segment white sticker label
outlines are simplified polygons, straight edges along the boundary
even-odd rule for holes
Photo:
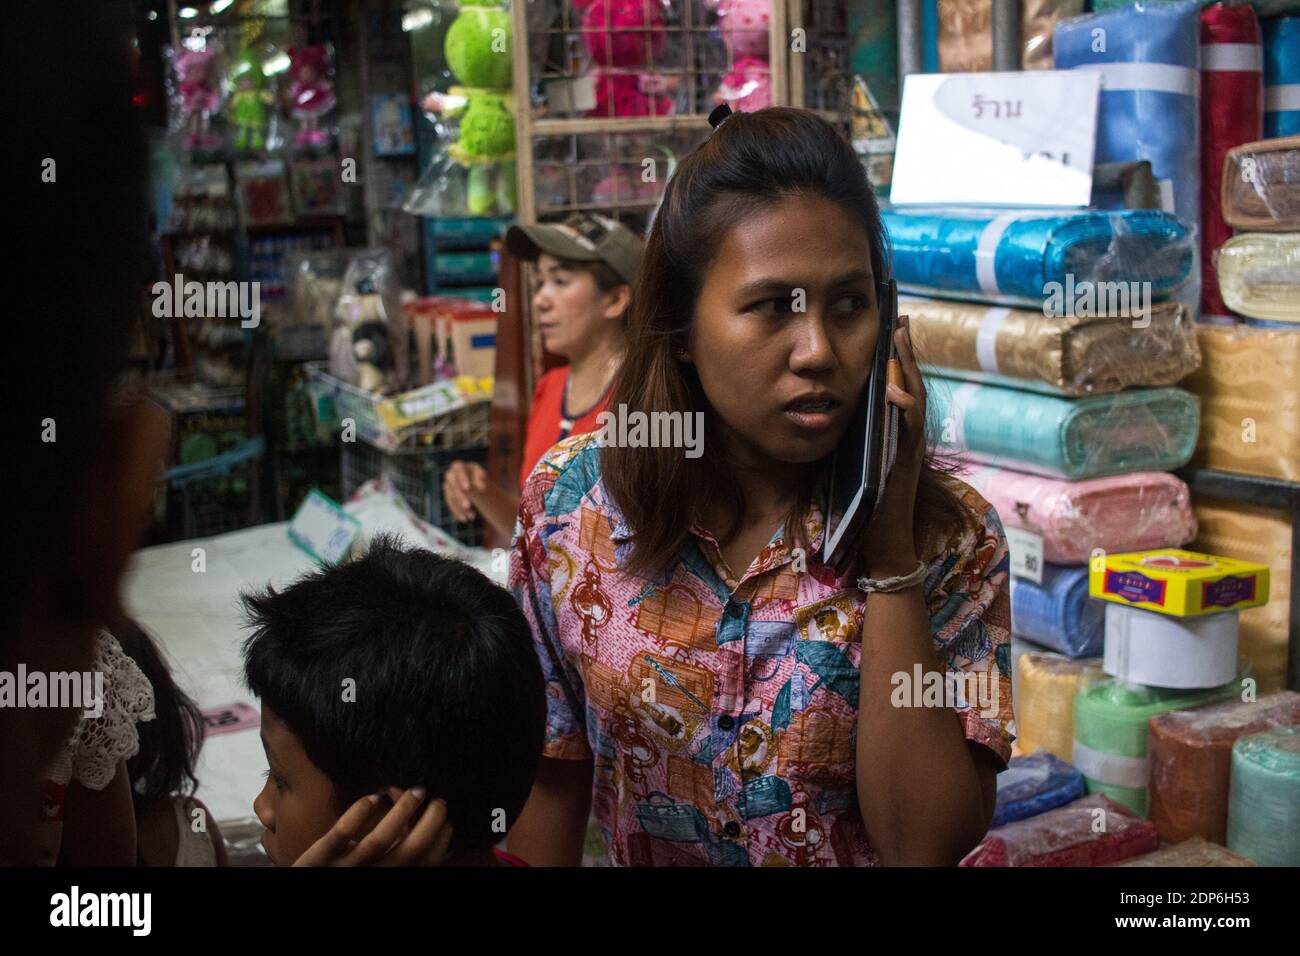
[[[1036,584],[1042,584],[1043,562],[1043,539],[1040,533],[1030,530],[1008,527],[1004,529],[1009,544],[1011,561],[1011,574],[1015,577],[1025,578]]]
[[[320,562],[329,565],[336,564],[349,554],[352,544],[361,531],[360,522],[325,495],[313,489],[297,511],[288,528],[288,535],[294,543]]]

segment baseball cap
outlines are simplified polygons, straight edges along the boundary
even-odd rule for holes
[[[582,262],[602,261],[631,286],[635,284],[643,246],[642,239],[621,223],[604,216],[588,213],[576,213],[559,223],[511,226],[505,237],[506,246],[513,255],[527,261],[536,261],[543,252],[561,259]]]

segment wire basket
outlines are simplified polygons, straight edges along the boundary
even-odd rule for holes
[[[359,388],[329,374],[324,363],[308,364],[309,388],[316,400],[317,413],[322,420],[337,423],[345,439],[347,422],[353,424],[357,437],[385,452],[487,448],[491,392],[491,380],[454,379],[441,381],[393,396],[385,396]]]
[[[342,442],[340,464],[341,484],[344,497],[351,496],[365,481],[380,478],[389,480],[416,515],[444,531],[466,545],[477,546],[483,542],[483,525],[480,517],[468,522],[458,522],[453,519],[442,495],[443,474],[453,461],[460,460],[482,464],[486,462],[487,450],[485,442],[477,446],[456,448],[418,448],[389,452],[363,441]]]

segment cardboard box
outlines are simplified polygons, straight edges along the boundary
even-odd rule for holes
[[[1094,560],[1090,566],[1089,591],[1091,597],[1180,617],[1196,616],[1261,606],[1267,603],[1269,590],[1269,568],[1265,565],[1177,549],[1158,549],[1146,551],[1112,554]]]

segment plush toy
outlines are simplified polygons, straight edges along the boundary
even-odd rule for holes
[[[511,26],[510,14],[493,0],[462,0],[459,13],[448,29],[444,41],[444,52],[448,66],[461,86],[503,90],[510,88],[512,77]]]
[[[273,97],[265,88],[265,78],[257,58],[246,51],[238,59],[232,74],[232,83],[234,90],[230,97],[228,115],[236,130],[234,146],[239,150],[261,151],[264,147],[269,105],[273,102]]]
[[[736,61],[746,57],[755,57],[765,61],[769,60],[769,32],[771,0],[721,0],[716,5],[719,21],[719,27],[724,44]]]
[[[588,115],[597,117],[652,116],[664,116],[673,114],[674,106],[672,98],[657,91],[663,89],[661,78],[654,74],[607,74],[598,68],[592,71],[595,95],[595,105]]]
[[[752,112],[771,106],[770,69],[768,61],[754,57],[744,57],[736,62],[731,72],[724,76],[714,98],[716,103],[726,103],[734,110]]]
[[[664,12],[657,0],[574,0],[574,6],[581,14],[581,35],[594,67],[628,67],[657,62],[662,53],[666,40]]]
[[[426,113],[438,126],[440,137],[450,141],[437,152],[403,208],[421,216],[466,216],[509,215],[515,210],[515,136],[513,96],[511,92],[512,55],[510,14],[494,0],[466,0],[444,38],[444,55],[458,83],[445,93],[432,92],[421,102]]]
[[[769,32],[771,0],[712,0],[709,5],[716,9],[720,34],[733,64],[731,70],[723,76],[713,98],[716,104],[726,103],[734,109],[753,112],[771,105],[769,50]]]
[[[333,84],[329,77],[329,51],[323,44],[289,49],[291,82],[288,89],[290,113],[300,124],[294,143],[300,147],[319,147],[330,143],[330,133],[319,128],[320,119],[334,108],[336,101]]]
[[[210,130],[210,125],[220,106],[221,96],[216,66],[216,54],[209,50],[196,51],[188,50],[176,57],[175,70],[179,85],[179,104],[183,127],[186,131],[183,142],[185,149],[218,149],[222,144],[221,138]]]
[[[336,316],[350,337],[352,355],[357,373],[356,385],[364,390],[381,393],[386,391],[390,383],[389,371],[394,363],[383,301],[372,278],[366,276],[356,283],[355,291],[340,296],[336,309]]]

